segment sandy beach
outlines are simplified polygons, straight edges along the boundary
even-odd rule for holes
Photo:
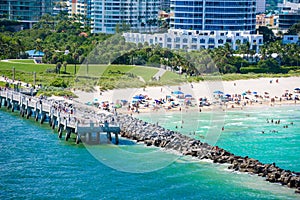
[[[194,101],[192,101],[194,106],[188,108],[194,108],[198,110],[199,100],[201,98],[206,98],[211,104],[219,96],[213,92],[218,91],[223,92],[222,96],[227,95],[232,97],[236,96],[240,96],[240,105],[227,105],[227,103],[223,104],[224,108],[234,108],[242,106],[246,106],[245,102],[249,105],[253,106],[266,105],[272,106],[280,104],[293,104],[296,102],[291,100],[287,101],[283,96],[285,94],[292,94],[293,99],[297,93],[294,93],[294,89],[300,87],[300,77],[289,77],[287,78],[265,78],[244,80],[228,81],[205,81],[197,83],[186,83],[181,85],[175,86],[150,87],[144,88],[136,88],[118,89],[101,92],[97,87],[95,92],[89,93],[77,90],[73,92],[79,97],[76,101],[83,103],[91,102],[92,103],[96,100],[100,104],[105,101],[111,105],[118,103],[122,100],[132,102],[134,96],[141,95],[148,97],[150,100],[147,102],[153,102],[156,100],[165,99],[167,96],[172,98],[176,101],[180,101],[181,105],[172,110],[178,110],[178,107],[186,108],[182,104],[183,99],[177,99],[178,95],[171,94],[173,93],[171,92],[178,91],[185,93],[181,96],[190,95],[193,97]],[[140,107],[139,111],[144,112],[148,112],[154,108],[151,104],[146,108]],[[211,106],[205,106],[201,109],[211,109]],[[258,101],[257,102],[253,100],[255,93]],[[274,102],[270,102],[272,98],[274,98]]]

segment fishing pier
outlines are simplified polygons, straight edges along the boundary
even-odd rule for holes
[[[57,129],[59,139],[63,137],[63,133],[65,132],[65,140],[67,141],[71,138],[71,134],[76,134],[76,144],[83,142],[89,144],[100,144],[101,134],[106,134],[108,140],[112,142],[112,134],[114,134],[115,145],[119,143],[120,126],[114,123],[110,123],[106,120],[104,121],[94,116],[84,112],[78,111],[72,108],[67,111],[62,107],[63,104],[53,100],[42,99],[26,95],[12,90],[2,89],[0,92],[0,108],[5,107],[13,112],[18,111],[22,117],[28,119],[33,117],[35,121],[39,122],[41,125],[45,122],[49,123],[50,127],[53,129]]]

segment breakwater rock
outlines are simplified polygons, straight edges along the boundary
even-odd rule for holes
[[[146,146],[154,146],[176,151],[183,155],[188,155],[202,159],[209,159],[216,163],[224,164],[225,163],[229,164],[228,168],[233,170],[252,174],[256,174],[259,176],[265,177],[265,180],[274,183],[279,183],[290,188],[296,188],[296,193],[300,193],[300,173],[294,172],[277,167],[275,163],[269,164],[265,164],[253,158],[238,156],[223,149],[216,146],[212,146],[182,134],[178,132],[166,129],[158,125],[145,122],[127,115],[101,115],[101,120],[119,124],[121,128],[121,136],[139,142],[144,142]]]

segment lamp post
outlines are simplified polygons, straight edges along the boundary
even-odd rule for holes
[[[13,67],[12,71],[13,75],[12,79],[14,82],[15,78],[15,67]]]
[[[33,84],[35,88],[36,82],[36,72],[34,72],[34,81]]]

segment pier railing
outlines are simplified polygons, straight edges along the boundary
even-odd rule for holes
[[[27,119],[33,115],[38,122],[40,120],[41,124],[46,120],[48,120],[50,125],[53,129],[57,126],[60,138],[63,130],[66,130],[67,132],[66,138],[70,137],[70,133],[76,133],[79,141],[81,136],[85,136],[92,133],[100,134],[102,132],[106,132],[109,136],[111,138],[110,134],[113,133],[117,136],[120,132],[120,128],[117,124],[105,122],[101,122],[97,116],[89,114],[89,113],[77,110],[75,111],[74,107],[70,107],[66,106],[63,102],[52,100],[54,99],[49,100],[45,98],[39,98],[31,96],[26,95],[12,90],[5,89],[0,91],[0,105],[1,107],[4,101],[4,106],[13,111],[15,110],[20,110],[20,114],[24,117],[26,115]]]

